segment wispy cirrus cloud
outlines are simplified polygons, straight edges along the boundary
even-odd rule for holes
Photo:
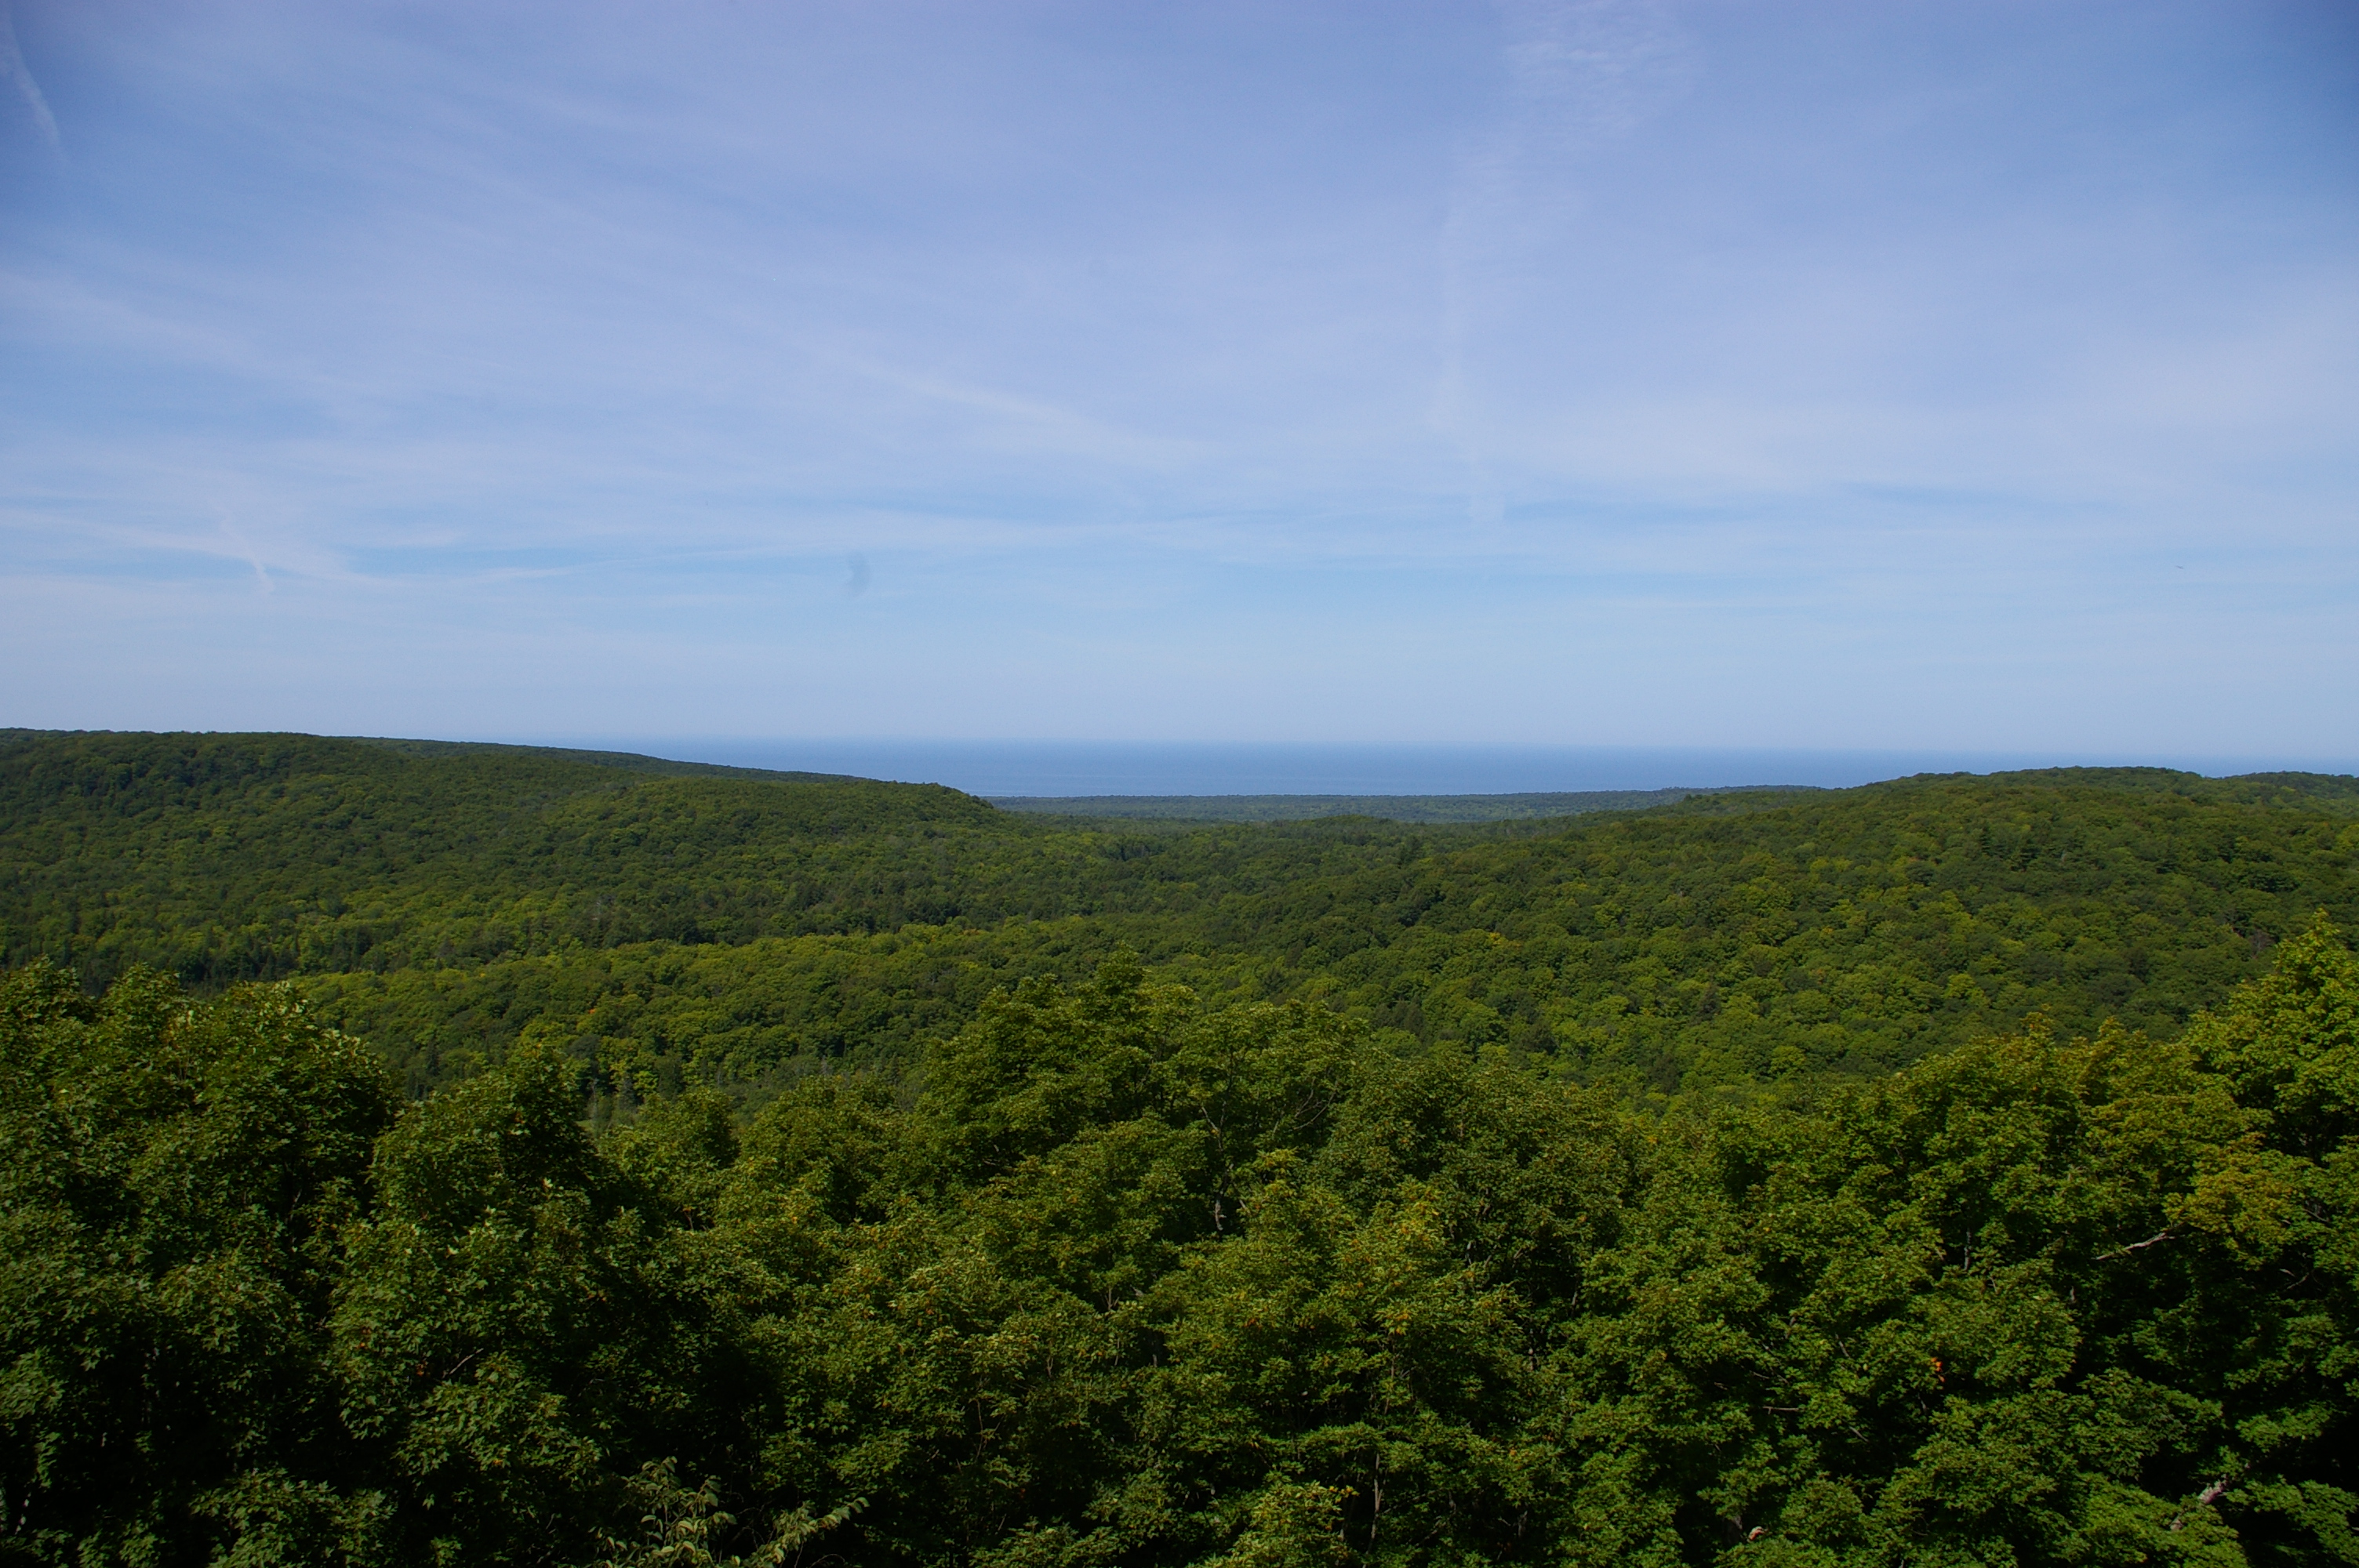
[[[1497,335],[1511,331],[1580,214],[1584,157],[1658,112],[1685,86],[1690,65],[1670,7],[1660,0],[1513,0],[1500,8],[1506,24],[1499,68],[1504,85],[1489,120],[1472,134],[1453,175],[1440,237],[1440,364],[1431,401],[1433,423],[1450,438],[1465,467],[1469,520],[1496,524],[1506,505],[1494,467],[1484,359]]]
[[[1716,0],[1194,8],[875,6],[727,11],[203,4],[163,12],[20,0],[10,69],[49,118],[0,126],[0,657],[74,672],[28,720],[130,701],[168,660],[212,670],[211,721],[237,721],[239,692],[358,689],[404,661],[478,724],[539,722],[572,672],[633,659],[712,683],[711,711],[751,723],[1052,731],[1074,713],[1151,730],[1704,741],[1748,727],[1820,744],[1920,723],[1963,745],[2072,731],[2092,705],[2129,735],[2201,727],[2256,735],[2309,722],[2292,699],[2147,702],[2149,684],[2211,691],[2208,642],[2251,683],[2285,649],[2359,703],[2359,641],[2332,600],[2359,579],[2348,520],[2359,441],[2359,198],[2338,160],[2354,108],[2317,41],[2198,5],[1765,11]],[[522,707],[469,675],[495,656],[544,682]],[[778,697],[820,668],[845,695]]]
[[[45,96],[28,69],[18,44],[10,6],[0,2],[0,76],[5,76],[25,109],[38,137],[53,154],[62,158],[64,151],[62,140]]]

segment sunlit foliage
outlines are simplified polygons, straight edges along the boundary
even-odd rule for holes
[[[1467,1563],[2339,1562],[2351,1557],[2359,1264],[2359,966],[2325,927],[2282,945],[2274,973],[2169,1045],[2119,1030],[2071,1041],[2045,1029],[1978,1044],[1834,1095],[1816,1109],[1639,1112],[1616,1097],[1442,1047],[1405,1058],[1322,1008],[1205,1009],[1118,958],[1074,990],[1035,981],[997,996],[929,1062],[914,1098],[871,1074],[814,1076],[742,1124],[714,1091],[684,1092],[594,1145],[559,1057],[534,1049],[407,1109],[360,1050],[268,989],[191,1005],[136,975],[94,1003],[46,967],[20,972],[0,1001],[7,1263],[0,1280],[6,1549],[26,1561],[414,1562],[781,1561],[821,1541],[853,1561],[981,1563]]]

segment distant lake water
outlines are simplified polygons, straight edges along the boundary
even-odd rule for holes
[[[2093,755],[2047,752],[2004,752],[1512,746],[1379,746],[1333,744],[822,740],[815,741],[648,741],[601,736],[544,742],[637,752],[677,760],[940,784],[984,796],[1257,795],[1465,795],[1798,784],[1840,787],[1923,773],[1986,772],[2060,765],[2155,765],[2213,774],[2289,769],[2347,773],[2359,760]]]

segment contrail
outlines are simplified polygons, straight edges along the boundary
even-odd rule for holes
[[[1496,523],[1506,502],[1484,437],[1473,340],[1491,320],[1491,297],[1502,282],[1537,265],[1532,251],[1555,221],[1568,167],[1582,155],[1630,131],[1676,93],[1681,73],[1681,38],[1659,0],[1499,0],[1504,27],[1504,92],[1495,119],[1459,158],[1439,237],[1440,284],[1439,365],[1429,420],[1457,448],[1465,468],[1470,522]]]
[[[62,157],[64,150],[58,128],[45,99],[25,63],[14,29],[12,12],[6,0],[0,0],[0,68],[14,83],[27,104],[40,135],[53,151]]]

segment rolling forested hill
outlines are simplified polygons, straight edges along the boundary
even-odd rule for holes
[[[1127,821],[1003,812],[955,791],[576,753],[312,737],[5,734],[0,754],[0,1563],[1109,1568],[1542,1565],[2331,1564],[2359,1553],[2359,972],[2337,928],[2359,916],[2359,780],[2080,770],[1690,798],[1640,811],[1495,823]]]
[[[0,750],[0,963],[44,957],[97,984],[142,963],[201,990],[240,980],[297,979],[317,1003],[426,1085],[491,1061],[528,1029],[576,1054],[591,1092],[625,1098],[701,1077],[740,1087],[777,1083],[823,1062],[897,1060],[955,1032],[994,988],[1031,973],[1086,974],[1119,946],[1212,1000],[1318,1000],[1398,1040],[1456,1042],[1542,1060],[1565,1076],[1669,1091],[1885,1069],[2040,1013],[2067,1032],[2092,1033],[2109,1017],[2166,1036],[2267,967],[2270,946],[2318,912],[2359,918],[2359,781],[2305,774],[2214,780],[2150,769],[1916,778],[1857,790],[1698,796],[1649,811],[1476,825],[1405,825],[1356,817],[1256,825],[1013,816],[945,788],[700,767],[604,754],[277,736],[14,735]]]

